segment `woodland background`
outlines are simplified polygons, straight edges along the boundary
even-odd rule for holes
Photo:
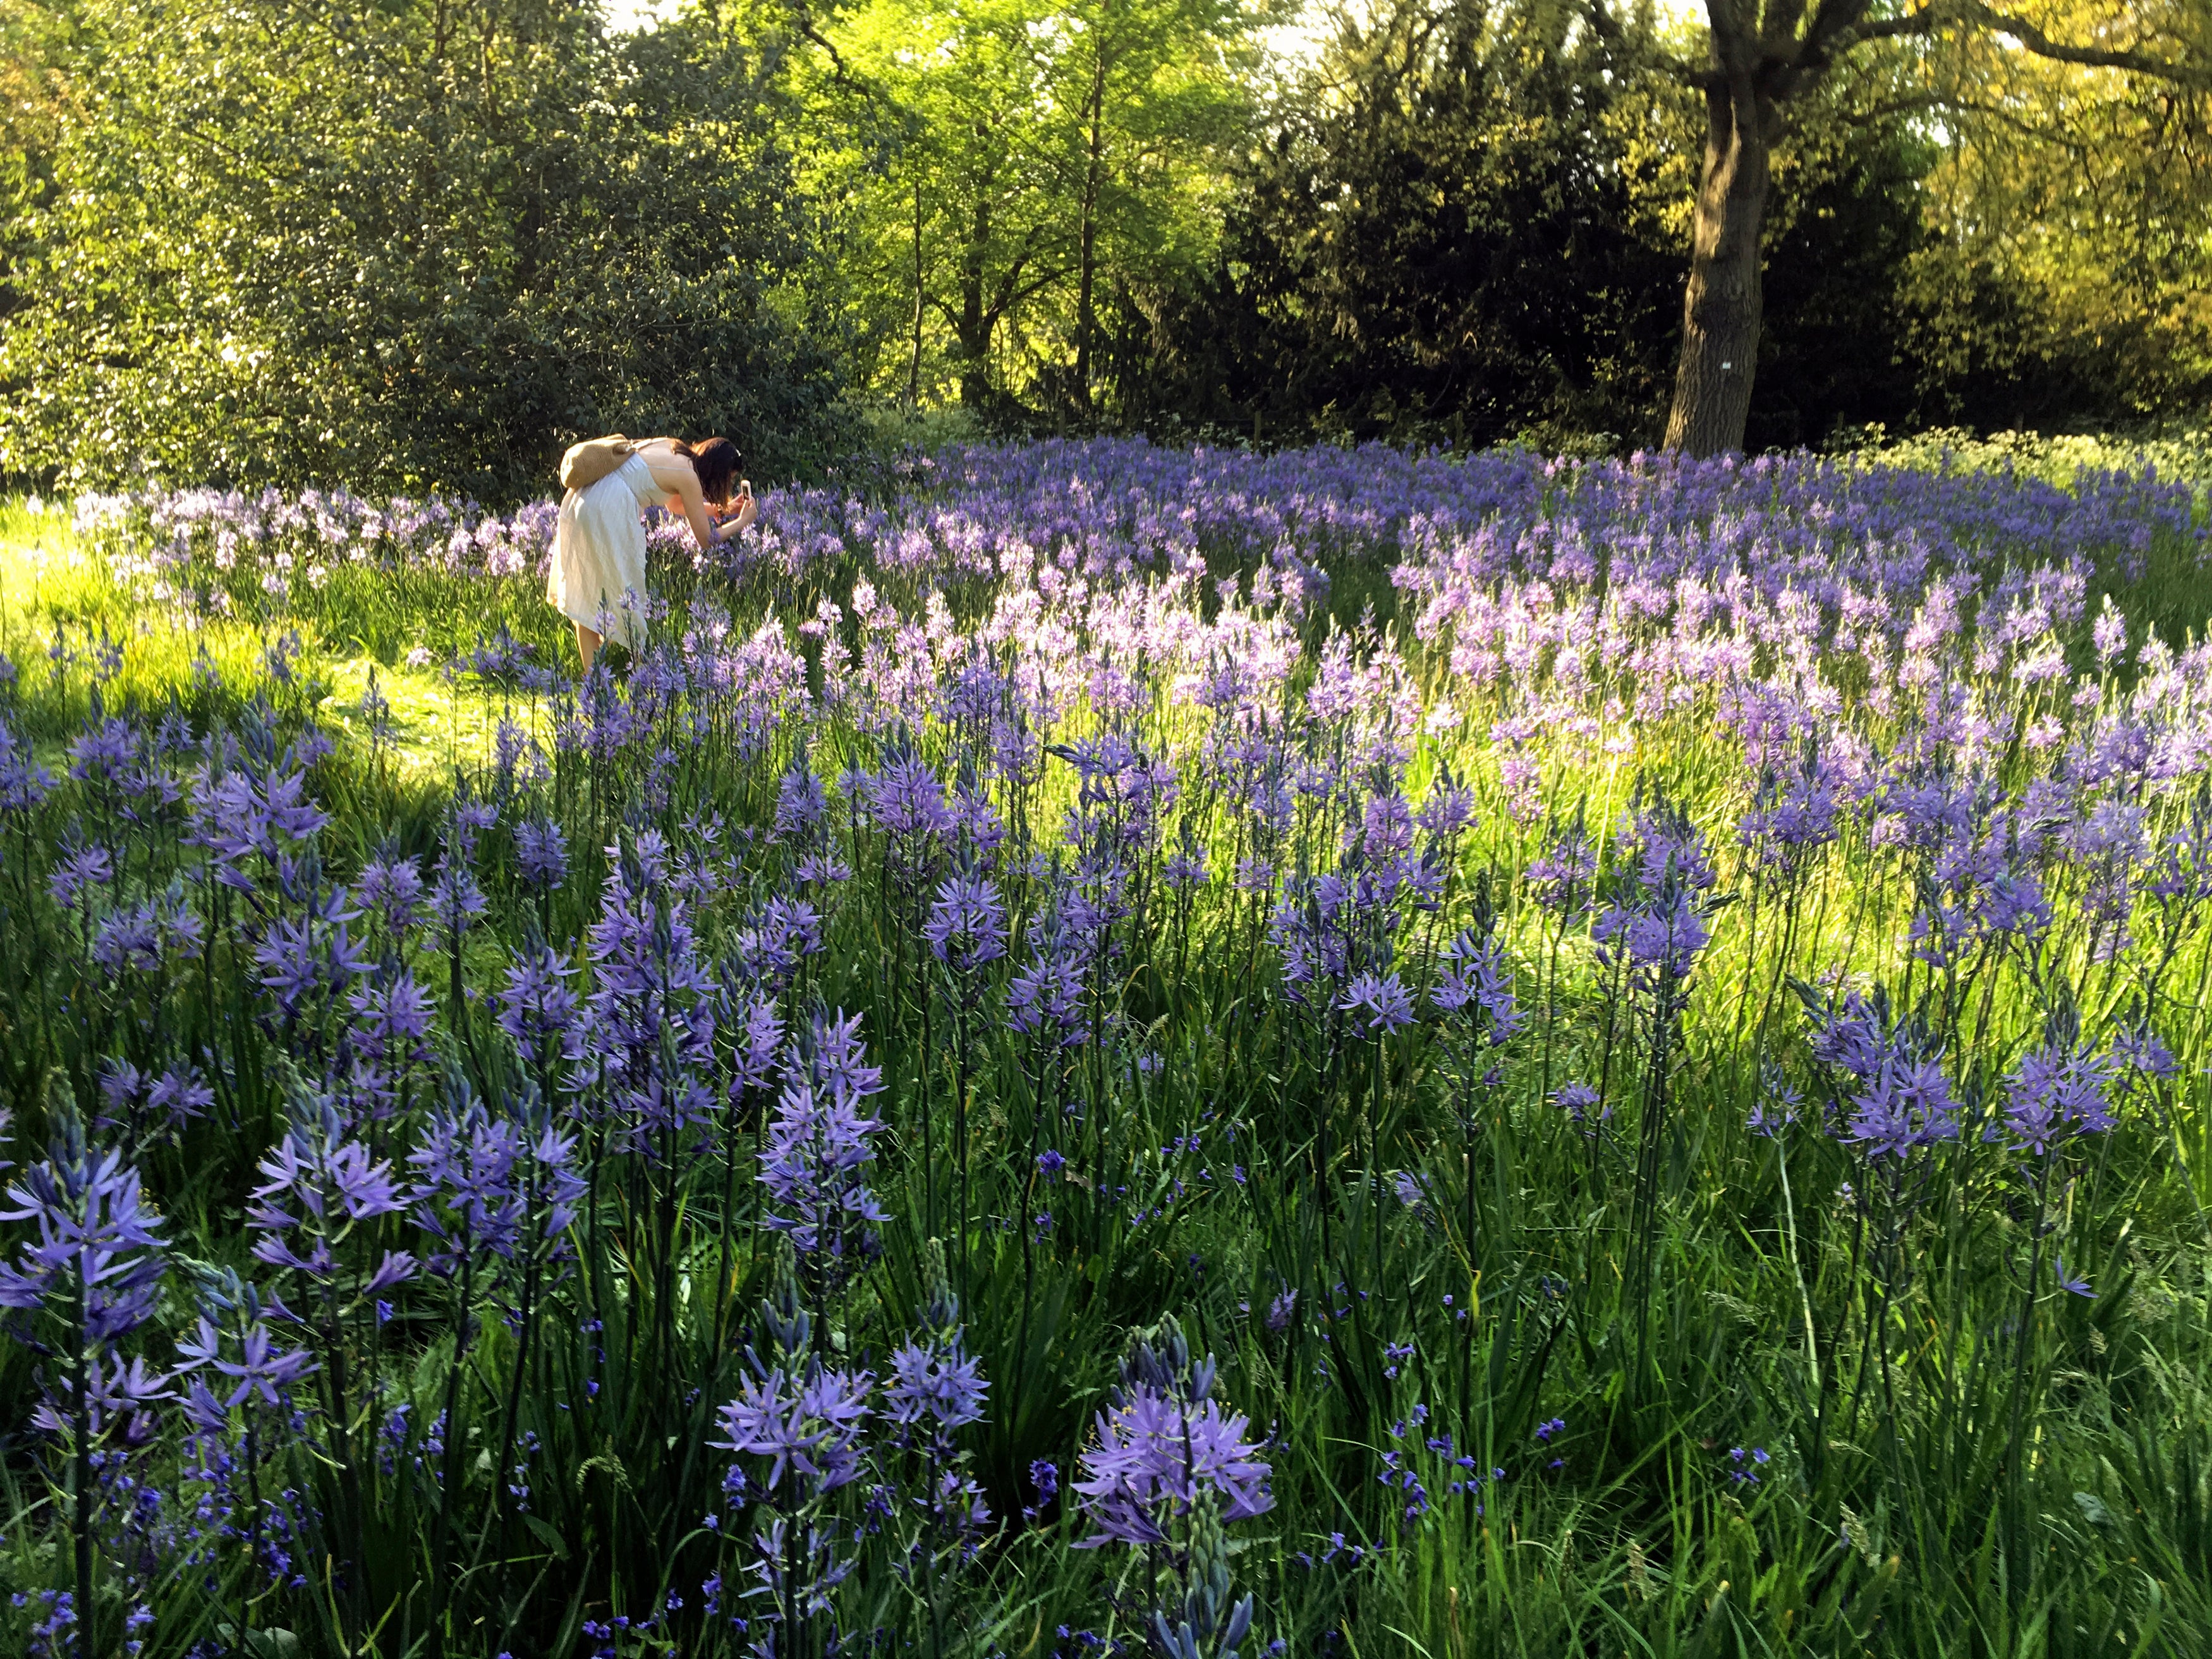
[[[1656,439],[1674,368],[1704,114],[1677,66],[1702,50],[1689,16],[1580,0],[1396,0],[1296,15],[1273,0],[857,0],[819,9],[775,0],[704,0],[635,33],[574,0],[0,0],[0,485],[51,490],[137,479],[468,491],[492,501],[541,494],[563,444],[600,429],[731,432],[763,477],[818,476],[863,434],[950,422],[991,432],[1129,430],[1266,445],[1327,439],[1621,450]],[[2200,416],[2212,392],[2212,94],[2033,58],[1988,32],[1941,33],[1857,52],[1793,112],[1766,232],[1766,319],[1747,447],[1856,442],[1867,427],[2079,429]],[[2039,0],[2021,9],[2054,37],[2100,39],[2116,27],[2212,40],[2206,0]]]

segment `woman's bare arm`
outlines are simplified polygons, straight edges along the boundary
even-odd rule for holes
[[[647,461],[657,485],[668,489],[667,508],[684,518],[700,547],[720,545],[729,538],[721,531],[731,520],[717,520],[702,492],[696,470],[690,459],[668,448],[647,452]],[[741,529],[751,522],[751,504],[749,497],[736,517],[735,528]]]
[[[671,510],[680,512],[690,526],[694,537],[702,548],[719,545],[724,541],[698,483],[695,471],[681,458],[675,458],[684,474],[683,483],[670,499]]]

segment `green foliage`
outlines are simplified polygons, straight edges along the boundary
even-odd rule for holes
[[[1676,43],[1647,15],[1595,30],[1580,7],[1527,0],[1412,0],[1372,16],[1342,15],[1316,65],[1271,112],[1272,126],[1240,161],[1218,260],[1202,276],[1136,294],[1123,314],[1115,362],[1120,414],[1133,427],[1218,428],[1259,439],[1386,437],[1474,447],[1521,435],[1552,447],[1654,441],[1677,343],[1702,112],[1668,65]],[[2000,350],[2035,295],[1984,272],[1931,283],[1947,252],[1928,216],[1927,179],[1938,161],[1897,64],[1882,62],[1803,102],[1780,155],[1766,232],[1766,320],[1747,442],[1753,448],[1817,443],[1848,425],[2104,408],[2075,362],[2023,362]]]
[[[1334,13],[1308,59],[1262,51],[1288,0],[860,0],[821,12],[782,0],[692,0],[659,28],[615,39],[586,0],[0,0],[0,478],[47,490],[131,480],[449,490],[503,501],[545,491],[560,447],[595,430],[730,432],[761,477],[821,476],[858,441],[855,403],[962,408],[986,428],[1215,432],[1268,442],[1325,436],[1604,449],[1654,439],[1678,341],[1703,118],[1691,82],[1703,31],[1652,8],[1570,0],[1408,0]],[[2211,374],[2205,92],[2034,58],[1966,29],[1857,51],[1790,109],[1766,223],[1765,329],[1746,441],[1753,447],[1826,443],[1840,428],[2104,425],[2201,406]],[[2142,38],[2180,53],[2203,26],[2185,0],[2133,10]],[[2056,37],[2094,36],[2095,7],[2045,0],[2036,14]]]
[[[1318,65],[1275,111],[1272,133],[1245,158],[1219,260],[1203,282],[1125,314],[1122,392],[1133,423],[1169,417],[1268,436],[1389,434],[1480,446],[1540,423],[1590,431],[1653,402],[1666,362],[1680,262],[1668,241],[1634,222],[1629,161],[1607,117],[1632,101],[1662,120],[1630,47],[1582,28],[1573,6],[1461,3],[1394,5],[1369,21],[1343,13]]]
[[[1087,423],[1092,416],[1101,313],[1133,284],[1164,280],[1196,268],[1212,252],[1224,159],[1250,121],[1254,31],[1272,12],[1237,0],[964,0],[946,6],[918,0],[872,0],[839,21],[830,82],[861,101],[896,142],[824,158],[817,185],[848,195],[859,250],[854,303],[861,327],[861,377],[873,390],[917,403],[957,388],[962,404],[998,422]]]
[[[508,495],[544,491],[564,442],[599,430],[728,432],[775,472],[817,459],[836,383],[799,282],[821,228],[792,187],[787,36],[769,13],[696,21],[621,45],[605,40],[590,9],[552,0],[334,7],[312,0],[155,0],[152,5],[88,0],[76,10],[66,50],[42,54],[47,106],[15,137],[33,174],[6,228],[7,314],[0,325],[0,472],[46,482],[111,481],[143,472],[191,483],[322,480]]]

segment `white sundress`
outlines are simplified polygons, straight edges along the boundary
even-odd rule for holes
[[[547,598],[568,619],[602,633],[606,640],[634,647],[643,637],[647,539],[641,509],[665,502],[669,492],[655,483],[645,455],[633,452],[620,468],[582,490],[568,491],[561,506],[549,571]]]

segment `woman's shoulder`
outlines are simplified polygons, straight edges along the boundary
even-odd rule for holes
[[[633,453],[645,460],[656,477],[672,479],[696,475],[692,461],[676,447],[677,441],[672,438],[658,437],[637,441],[634,443]]]

